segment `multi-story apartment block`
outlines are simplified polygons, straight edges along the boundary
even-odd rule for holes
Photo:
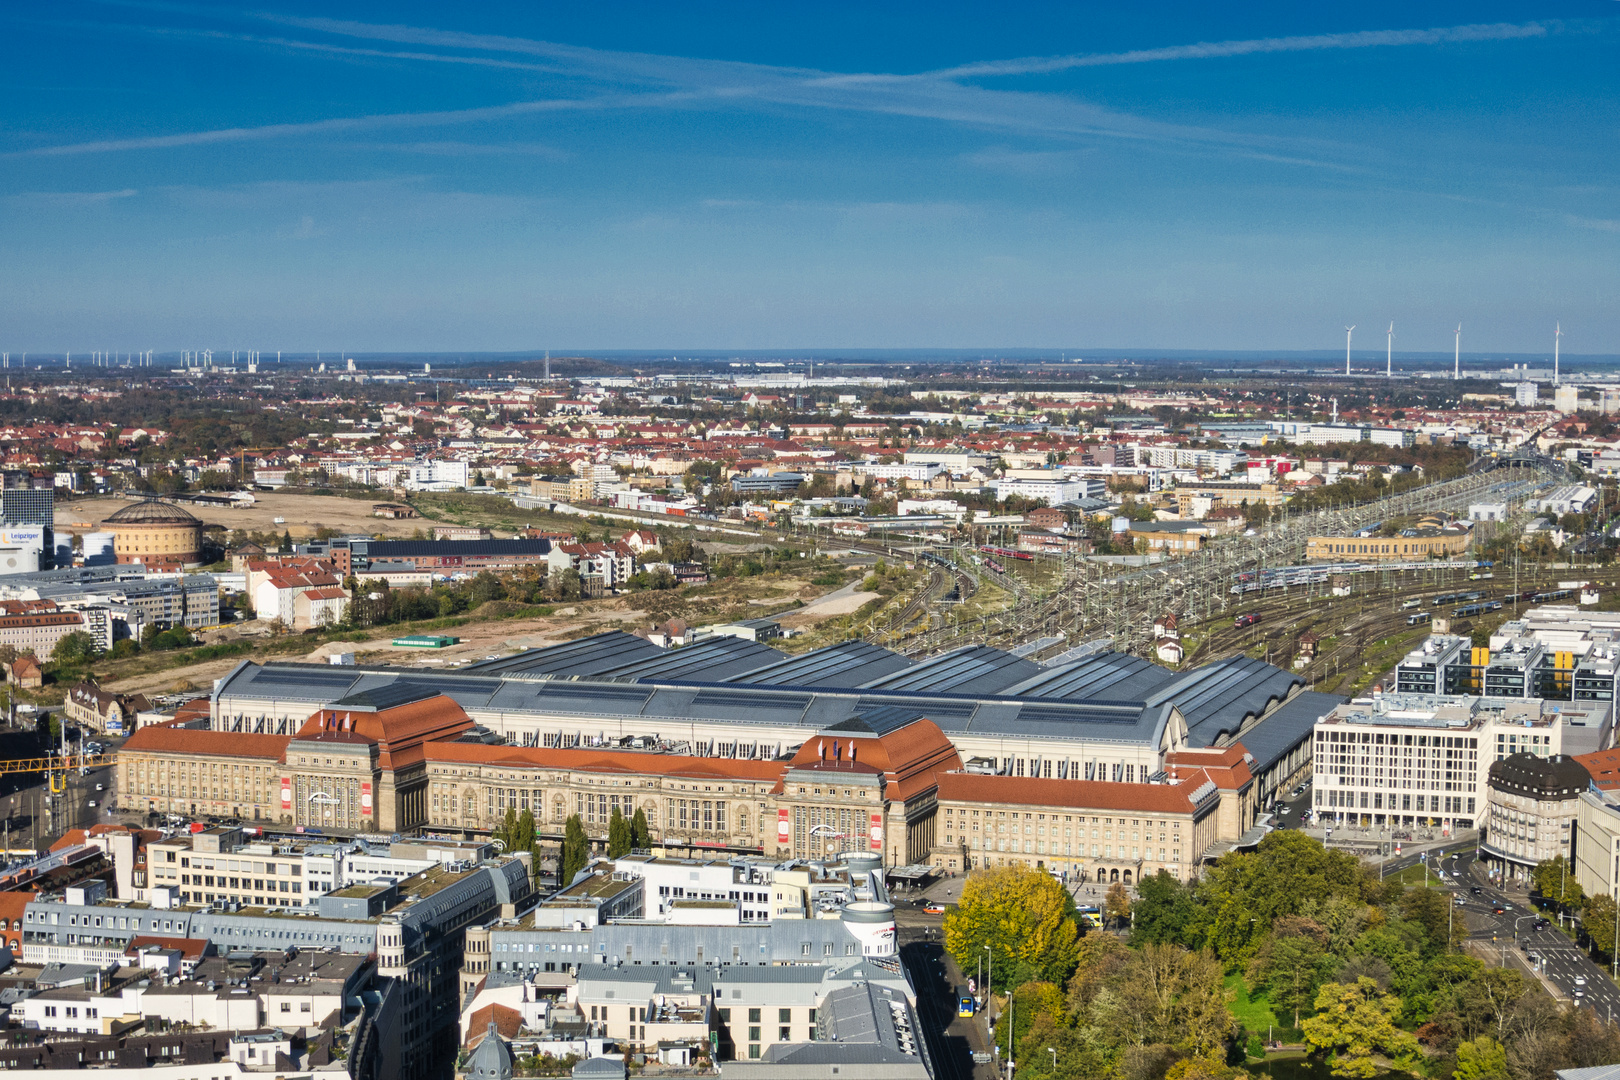
[[[1484,820],[1487,810],[1489,771],[1493,762],[1521,753],[1550,758],[1561,754],[1567,731],[1599,727],[1607,706],[1584,709],[1572,703],[1547,703],[1538,698],[1489,698],[1466,695],[1396,694],[1357,700],[1334,708],[1315,725],[1313,811],[1332,822],[1408,827],[1474,828]]]

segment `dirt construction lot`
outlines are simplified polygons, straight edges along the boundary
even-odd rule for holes
[[[434,523],[420,518],[397,520],[371,516],[372,501],[330,496],[287,495],[274,493],[255,493],[256,505],[246,509],[205,506],[184,502],[178,504],[207,524],[219,524],[229,529],[264,532],[289,532],[295,539],[311,537],[323,525],[347,533],[380,534],[391,537],[408,537],[419,528],[430,531]],[[101,521],[134,500],[119,498],[96,498],[57,504],[54,524],[59,535],[96,531]]]

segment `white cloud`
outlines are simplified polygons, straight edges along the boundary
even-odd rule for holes
[[[1383,30],[1200,43],[1113,53],[1035,57],[974,63],[928,73],[935,78],[953,78],[1038,74],[1084,67],[1220,58],[1271,53],[1432,45],[1545,37],[1552,31],[1547,23],[1510,24],[1499,23],[1407,30]]]
[[[102,192],[23,192],[4,197],[6,202],[16,206],[52,207],[65,208],[98,206],[114,201],[133,197],[139,194],[138,189],[122,189]]]

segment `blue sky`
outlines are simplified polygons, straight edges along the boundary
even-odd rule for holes
[[[1354,322],[1358,345],[1381,349],[1391,319],[1398,349],[1448,351],[1460,320],[1467,352],[1549,351],[1556,320],[1569,353],[1620,353],[1620,2],[1274,5],[757,4],[476,5],[277,3],[256,6],[62,1],[0,7],[0,349],[33,351],[222,348],[369,350],[868,347],[1334,349]]]

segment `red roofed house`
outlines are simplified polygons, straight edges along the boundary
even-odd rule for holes
[[[294,594],[292,628],[297,629],[332,626],[342,621],[351,600],[346,590],[339,585],[330,585],[316,588],[302,590]]]
[[[297,626],[297,597],[301,592],[342,586],[342,580],[334,564],[321,560],[308,559],[285,564],[269,561],[249,563],[246,578],[246,592],[251,599],[258,619],[264,621],[279,620],[288,627]],[[306,622],[300,629],[314,624]]]
[[[638,556],[644,555],[647,551],[660,549],[660,542],[656,534],[650,530],[634,530],[627,533],[619,540]]]
[[[37,688],[43,685],[43,671],[37,659],[33,655],[24,654],[5,666],[7,674],[7,681],[24,689]]]

